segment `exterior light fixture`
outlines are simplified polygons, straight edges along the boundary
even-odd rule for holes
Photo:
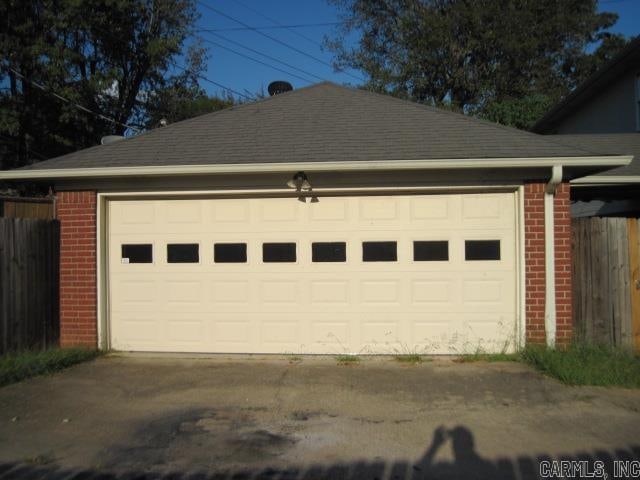
[[[312,187],[310,182],[305,172],[301,171],[296,173],[295,173],[291,179],[286,182],[287,186],[294,189],[298,192],[312,192]],[[307,196],[303,195],[299,195],[297,199],[303,203],[307,203]],[[313,195],[310,199],[311,204],[320,202],[317,196]]]
[[[308,178],[304,172],[300,171],[300,172],[295,173],[293,177],[288,181],[287,180],[287,185],[289,188],[293,188],[299,191],[303,190],[307,190],[311,188]]]

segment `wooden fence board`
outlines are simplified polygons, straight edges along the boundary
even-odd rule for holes
[[[629,267],[630,271],[631,313],[631,329],[632,342],[636,350],[640,353],[640,223],[636,218],[628,220],[628,226],[629,236],[628,240],[630,261]]]
[[[0,218],[0,353],[35,348],[44,348],[58,344],[59,334],[59,301],[58,284],[59,262],[59,225],[57,221],[16,218]]]
[[[576,335],[579,339],[600,344],[620,346],[633,346],[635,331],[632,322],[635,307],[632,298],[632,291],[634,284],[632,277],[632,265],[637,263],[630,248],[631,237],[638,232],[636,221],[634,229],[626,218],[600,218],[576,218],[572,222],[573,290],[573,307]]]
[[[0,217],[12,218],[55,219],[54,203],[51,198],[36,198],[14,197],[0,197]]]

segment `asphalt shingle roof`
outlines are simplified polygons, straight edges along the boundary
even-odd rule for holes
[[[90,148],[25,167],[29,169],[49,169],[139,166],[269,163],[291,162],[366,161],[437,159],[462,159],[575,156],[591,155],[580,148],[557,143],[548,137],[505,127],[459,114],[361,90],[344,87],[326,82],[274,96],[258,102],[236,106],[156,129],[141,135],[112,144]]]
[[[629,165],[612,169],[598,174],[605,176],[640,176],[640,133],[617,133],[615,134],[572,134],[554,135],[549,137],[560,143],[572,146],[588,149],[596,154],[609,155],[615,154],[622,155],[633,155],[633,160]]]

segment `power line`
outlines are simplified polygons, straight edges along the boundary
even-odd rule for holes
[[[201,74],[197,73],[192,70],[182,66],[173,60],[169,59],[168,62],[176,68],[189,73],[213,85],[228,91],[237,95],[244,98],[251,100],[255,100],[255,96],[248,95],[235,90],[229,87],[212,80],[205,76]],[[113,40],[117,38],[108,33],[103,29],[97,28],[101,33],[109,37]],[[111,64],[113,67],[120,68],[118,66]],[[120,40],[119,38],[116,40]]]
[[[257,63],[268,67],[286,74],[297,78],[312,85],[313,81],[303,77],[267,63],[238,51],[214,41],[209,39],[202,39],[206,42],[240,56],[253,61]]]
[[[213,28],[207,28],[203,27],[195,30],[197,31],[214,32],[244,31],[251,30],[264,30],[287,29],[309,28],[330,26],[343,25],[345,22],[327,22],[323,23],[301,24],[286,25],[280,24],[268,26],[248,27]]]
[[[209,34],[235,45],[257,54],[281,64],[300,72],[306,75],[314,77],[322,81],[327,81],[324,78],[290,64],[279,59],[264,53],[242,44],[229,38],[213,32],[209,32]]]
[[[89,109],[57,93],[49,88],[26,77],[11,67],[7,68],[22,79],[39,89],[53,96],[58,99],[67,103],[82,111],[86,112],[111,123],[119,125],[139,133],[142,131],[138,128],[118,121],[110,117],[108,117],[102,114]]]
[[[192,70],[182,66],[178,64],[173,60],[169,60],[169,63],[175,67],[181,70],[189,73],[213,85],[233,93],[244,98],[251,100],[255,100],[255,96],[248,95],[235,90],[212,80],[207,77]]]
[[[282,26],[282,24],[277,20],[268,16],[257,10],[238,0],[233,0],[238,4],[248,10],[273,23],[277,25]],[[320,47],[323,47],[320,43],[301,33],[289,27],[288,30],[300,37]]]
[[[199,4],[212,11],[249,29],[254,31],[260,35],[273,41],[300,54],[312,59],[317,62],[334,69],[333,65],[323,60],[286,43],[277,38],[258,30],[256,30],[247,24],[205,3],[201,0],[197,0]],[[357,80],[361,81],[363,79],[343,70],[339,70],[347,75]]]

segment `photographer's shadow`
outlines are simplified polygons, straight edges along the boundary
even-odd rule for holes
[[[468,428],[461,426],[457,426],[450,430],[446,430],[442,425],[435,430],[431,444],[423,456],[413,467],[415,480],[423,478],[451,479],[497,479],[504,480],[514,478],[509,472],[501,471],[490,461],[482,458],[475,450],[474,436]],[[450,441],[453,455],[453,461],[435,461],[436,454]]]

